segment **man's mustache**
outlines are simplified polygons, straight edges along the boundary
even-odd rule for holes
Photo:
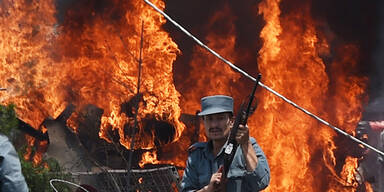
[[[213,127],[215,128],[209,128],[209,131],[217,131],[217,130],[221,131],[222,129],[218,127]]]

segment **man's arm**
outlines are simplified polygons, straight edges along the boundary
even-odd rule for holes
[[[1,135],[0,138],[0,150],[1,148],[0,157],[0,173],[1,189],[0,191],[7,192],[15,191],[22,192],[27,192],[28,188],[23,175],[22,174],[20,162],[17,154],[13,146],[10,142],[5,136]]]
[[[257,143],[255,139],[249,136],[249,130],[248,126],[240,125],[236,136],[236,140],[240,145],[245,161],[246,173],[244,177],[245,181],[249,184],[252,189],[260,190],[264,189],[268,186],[270,179],[270,170],[265,155]]]
[[[254,149],[251,141],[249,139],[248,142],[244,144],[241,145],[241,147],[244,157],[246,164],[246,168],[247,172],[250,172],[255,170],[258,164],[258,160],[255,149]]]
[[[243,154],[245,158],[247,171],[244,177],[244,179],[248,185],[251,185],[249,187],[253,189],[262,190],[266,188],[269,184],[270,180],[270,169],[265,155],[260,147],[256,142],[255,139],[251,138],[249,142],[248,147],[245,147],[246,152],[245,154],[243,149]]]
[[[197,175],[193,165],[191,156],[188,156],[187,162],[186,163],[186,167],[184,171],[182,180],[180,184],[181,190],[183,192],[189,192],[196,191],[197,183]]]

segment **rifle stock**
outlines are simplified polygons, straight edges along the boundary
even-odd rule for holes
[[[236,136],[238,129],[240,125],[246,125],[248,118],[250,114],[255,92],[261,78],[261,74],[258,74],[256,81],[256,82],[250,95],[249,98],[246,108],[245,109],[244,102],[241,106],[240,109],[237,114],[232,128],[229,135],[226,148],[225,147],[224,154],[224,161],[221,180],[220,182],[219,191],[223,191],[222,192],[226,191],[226,181],[230,166],[234,158],[237,149],[239,145],[236,140]]]

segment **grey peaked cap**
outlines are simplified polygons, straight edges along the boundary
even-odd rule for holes
[[[208,115],[218,113],[228,112],[232,112],[233,114],[233,98],[229,96],[221,95],[213,95],[215,96],[211,96],[203,97],[201,100],[201,107],[202,111],[197,115],[201,116]]]

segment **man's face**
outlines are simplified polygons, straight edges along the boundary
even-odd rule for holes
[[[205,129],[205,132],[208,138],[214,140],[218,140],[227,139],[229,132],[231,124],[231,117],[229,113],[216,113],[218,114],[214,114],[203,116],[203,120]]]

